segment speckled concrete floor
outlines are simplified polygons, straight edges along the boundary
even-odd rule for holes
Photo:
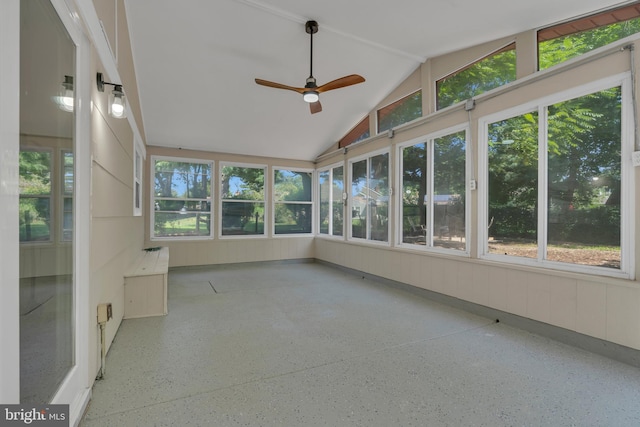
[[[106,378],[95,383],[92,401],[80,426],[339,426],[640,426],[640,369],[472,315],[331,267],[309,263],[180,268],[171,271],[169,279],[169,314],[165,317],[124,320],[108,355]]]

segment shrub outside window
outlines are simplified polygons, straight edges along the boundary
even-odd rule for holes
[[[439,110],[474,97],[478,95],[516,80],[516,57],[515,42],[505,47],[448,76],[436,81],[436,108]]]
[[[252,235],[262,236],[266,233],[264,227],[265,221],[265,166],[223,164],[221,168],[221,225],[221,236],[243,236]]]
[[[152,218],[153,229],[152,234],[153,238],[185,238],[212,237],[211,216],[211,196],[213,163],[190,159],[182,159],[154,157],[152,161],[154,166],[154,182]]]
[[[402,202],[400,206],[401,230],[399,236],[400,244],[421,247],[451,249],[466,251],[466,132],[461,130],[438,137],[427,138],[427,142],[420,142],[400,147],[401,171],[401,188]]]
[[[319,233],[328,235],[339,236],[343,236],[344,210],[344,203],[341,196],[344,192],[344,166],[337,166],[319,172],[319,193],[320,205],[319,209],[320,215],[320,220]]]
[[[388,242],[389,210],[389,153],[382,153],[357,161],[351,161],[351,197],[350,201],[351,231],[350,237],[375,241]]]
[[[275,234],[291,234],[312,233],[312,214],[313,210],[312,199],[312,181],[313,173],[310,171],[298,171],[282,169],[274,169],[274,226]]]
[[[419,90],[397,101],[382,108],[377,111],[378,133],[381,133],[400,125],[411,121],[418,118],[422,117],[422,94],[421,90]]]
[[[622,126],[624,86],[611,86],[606,81],[597,85],[606,89],[584,90],[585,94],[550,102],[518,115],[488,122],[486,138],[488,186],[486,255],[505,256],[527,263],[544,263],[550,265],[579,265],[601,274],[616,270],[624,272],[628,247],[622,238],[630,232],[623,230],[623,177],[622,154],[625,150]],[[547,130],[540,134],[539,129]]]

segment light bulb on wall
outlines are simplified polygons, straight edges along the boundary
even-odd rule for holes
[[[124,118],[126,113],[125,104],[125,97],[121,85],[115,85],[114,89],[110,95],[109,100],[109,113],[112,117],[117,118]]]
[[[122,118],[126,117],[126,109],[125,96],[123,90],[123,86],[120,84],[104,82],[102,73],[97,73],[97,87],[99,92],[104,92],[104,85],[111,85],[115,87],[109,96],[108,105],[108,113],[111,117],[118,118]]]

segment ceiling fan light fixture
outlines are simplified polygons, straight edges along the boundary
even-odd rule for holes
[[[319,93],[316,91],[307,91],[303,93],[303,98],[305,102],[310,103],[314,103],[318,101],[319,99]]]

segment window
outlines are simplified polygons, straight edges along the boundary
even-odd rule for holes
[[[400,207],[401,231],[399,237],[401,245],[414,245],[466,251],[466,205],[465,200],[466,172],[466,132],[462,130],[433,138],[427,138],[427,142],[422,142],[400,147],[402,203]]]
[[[265,167],[234,165],[228,164],[221,166],[221,210],[221,232],[222,236],[246,235],[264,235],[265,211]]]
[[[312,177],[313,175],[311,171],[296,171],[280,169],[274,169],[274,210],[275,234],[289,234],[312,233],[312,213],[313,209],[312,200]]]
[[[539,69],[545,69],[574,57],[628,36],[640,32],[640,4],[636,4],[604,12],[569,22],[564,23],[538,31],[538,57]]]
[[[184,238],[207,237],[212,236],[211,221],[211,196],[213,163],[190,159],[182,159],[154,157],[152,161],[154,168],[154,182],[152,218],[153,229],[152,234],[153,238]]]
[[[134,144],[134,164],[133,201],[133,216],[142,216],[142,157],[135,143]]]
[[[74,159],[72,151],[64,150],[63,149],[61,158],[62,164],[62,199],[62,227],[61,240],[63,241],[70,242],[73,237],[73,227],[74,223],[73,212],[74,176]]]
[[[344,186],[344,166],[336,166],[328,169],[319,171],[320,223],[320,234],[339,236],[343,236],[344,210],[343,194],[345,189]]]
[[[516,57],[515,42],[470,65],[452,74],[441,79],[436,82],[436,101],[438,110],[472,98],[480,94],[514,81],[516,77]]]
[[[52,150],[37,150],[28,148],[20,150],[19,157],[19,187],[20,191],[19,210],[20,242],[50,242],[52,238],[51,230],[52,168]]]
[[[388,242],[389,174],[389,153],[383,153],[357,161],[351,161],[351,201],[350,206],[351,212],[351,238]]]
[[[422,94],[421,89],[397,101],[382,108],[377,111],[378,133],[381,133],[400,125],[421,117],[422,115]]]
[[[487,137],[486,144],[488,169],[487,244],[484,249],[485,254],[510,257],[515,261],[553,265],[581,265],[595,271],[623,271],[629,246],[624,246],[623,237],[631,232],[624,229],[623,191],[625,179],[622,163],[625,141],[622,130],[623,96],[627,83],[614,86],[606,82],[596,85],[606,89],[585,89],[581,95],[554,100],[539,106],[534,110],[503,119],[491,120],[487,123]]]
[[[338,145],[340,149],[351,144],[365,139],[370,136],[370,121],[368,115],[360,121],[357,125],[340,140]]]

